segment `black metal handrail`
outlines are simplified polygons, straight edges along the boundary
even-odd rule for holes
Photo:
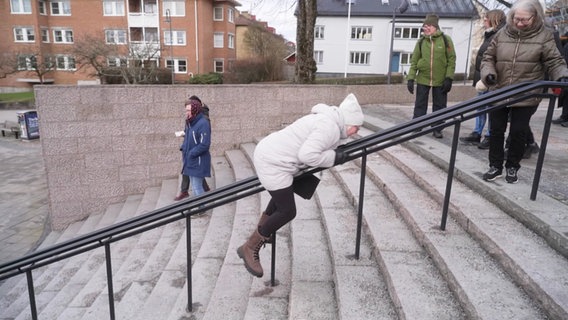
[[[186,219],[187,244],[188,300],[188,310],[192,311],[191,274],[191,216],[202,212],[255,194],[264,190],[257,177],[251,177],[211,191],[112,225],[26,255],[20,258],[0,265],[0,281],[25,273],[27,277],[32,318],[37,319],[32,272],[33,270],[76,255],[101,247],[105,248],[107,268],[107,277],[109,294],[110,318],[115,319],[114,310],[110,248],[110,244],[182,219]],[[441,229],[444,229],[448,206],[460,125],[464,121],[473,118],[480,114],[537,96],[551,99],[549,106],[535,177],[538,180],[542,166],[555,99],[555,95],[544,93],[543,90],[554,87],[568,88],[568,84],[550,81],[536,81],[517,84],[479,96],[456,105],[392,127],[353,141],[344,146],[348,161],[362,158],[357,234],[355,255],[358,259],[363,203],[364,185],[366,170],[366,155],[445,127],[455,126],[444,207]],[[310,174],[325,170],[324,168],[311,168],[300,175]],[[533,184],[532,200],[536,195],[538,181]],[[272,284],[274,284],[274,264],[272,264]],[[275,255],[275,245],[273,245],[273,262]],[[542,89],[539,93],[535,93],[535,89]]]

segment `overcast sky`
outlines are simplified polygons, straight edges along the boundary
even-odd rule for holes
[[[256,16],[257,20],[265,21],[270,26],[275,28],[277,33],[283,35],[288,40],[296,42],[296,19],[294,15],[294,11],[296,6],[296,0],[237,0],[242,6],[236,8],[242,12],[247,11]]]

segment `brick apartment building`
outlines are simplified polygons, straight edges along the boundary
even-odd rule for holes
[[[15,0],[0,0],[0,52],[5,62],[8,56],[17,57],[17,72],[9,74],[0,80],[0,87],[19,87],[28,88],[41,81],[31,66],[33,59],[53,58],[55,67],[44,76],[44,83],[65,84],[77,84],[94,81],[92,68],[80,68],[69,50],[87,35],[102,38],[108,45],[115,45],[123,55],[106,57],[108,65],[113,66],[135,63],[129,54],[142,48],[152,51],[151,63],[159,67],[174,68],[175,83],[185,83],[192,75],[213,72],[224,73],[236,57],[235,44],[237,9],[240,3],[233,0]]]

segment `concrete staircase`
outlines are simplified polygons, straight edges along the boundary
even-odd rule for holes
[[[276,286],[270,286],[270,244],[260,252],[265,276],[259,279],[248,274],[235,250],[249,236],[268,200],[266,191],[214,209],[206,215],[192,220],[193,313],[186,312],[187,298],[185,221],[180,221],[119,242],[111,246],[116,319],[426,319],[568,319],[568,246],[557,227],[568,211],[567,206],[541,193],[535,202],[528,199],[530,185],[523,180],[514,186],[499,182],[488,184],[479,178],[483,162],[459,153],[446,231],[439,230],[447,175],[444,159],[448,159],[449,147],[425,135],[401,146],[394,146],[368,156],[363,213],[363,229],[358,260],[354,255],[360,178],[360,160],[352,162],[321,172],[321,182],[312,200],[297,199],[298,217],[277,232]],[[103,249],[98,249],[33,271],[39,319],[109,319],[107,288]],[[172,203],[179,184],[177,179],[163,181],[162,187],[149,188],[143,195],[130,196],[124,203],[109,206],[108,211],[72,225],[62,232],[52,232],[43,243],[44,247]],[[224,157],[214,158],[212,186],[219,187],[255,175],[251,160],[255,143],[243,143],[238,150],[228,150]],[[25,277],[15,277],[0,284],[0,319],[31,319]],[[360,131],[362,136],[393,124],[369,116],[367,128]]]

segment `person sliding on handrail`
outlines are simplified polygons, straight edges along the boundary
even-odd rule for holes
[[[338,107],[324,104],[318,104],[313,107],[310,114],[302,117],[283,129],[267,136],[258,143],[254,152],[254,165],[258,178],[271,197],[265,210],[262,214],[250,237],[237,251],[238,256],[243,259],[246,269],[253,275],[257,277],[263,277],[263,270],[259,257],[259,252],[262,246],[270,240],[271,235],[296,217],[296,208],[294,194],[294,176],[298,174],[305,169],[319,167],[325,168],[344,163],[347,159],[347,153],[341,148],[336,149],[341,141],[357,133],[364,120],[364,116],[357,100],[353,94],[349,94]]]

